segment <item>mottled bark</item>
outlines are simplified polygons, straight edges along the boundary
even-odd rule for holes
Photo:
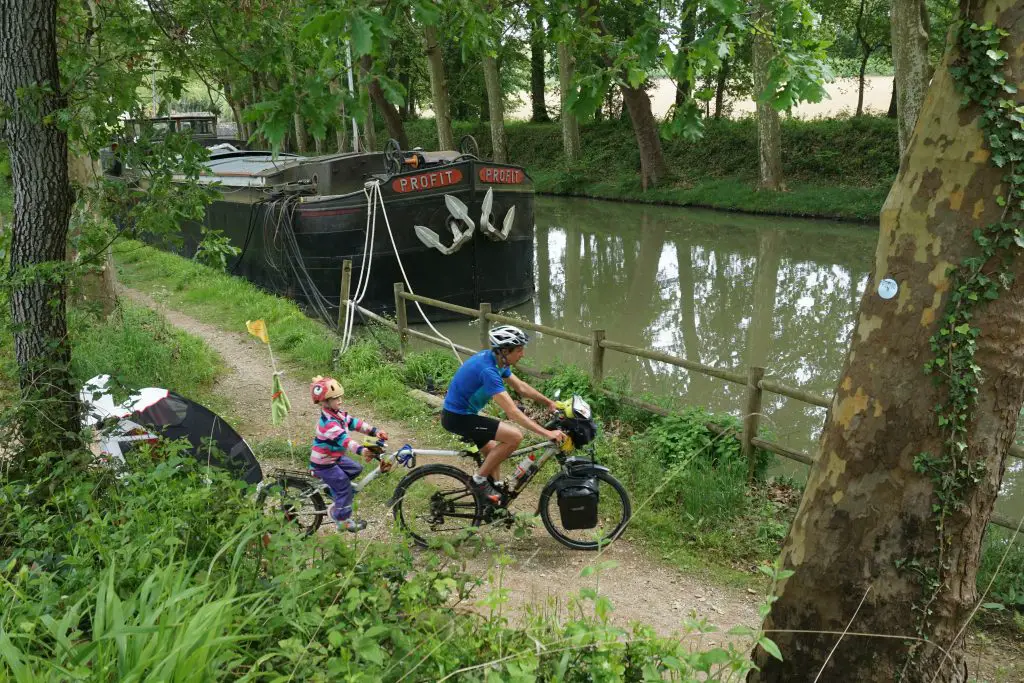
[[[579,159],[581,147],[578,119],[567,109],[567,99],[574,75],[574,60],[569,46],[564,43],[558,43],[557,48],[559,71],[560,95],[560,117],[562,125],[564,154],[568,163],[573,163]]]
[[[641,185],[645,191],[650,187],[655,187],[667,175],[667,166],[664,156],[657,122],[654,117],[649,96],[642,88],[633,88],[622,86],[624,105],[628,111],[633,127],[640,154],[641,169]]]
[[[500,75],[497,61],[493,56],[484,55],[482,63],[487,94],[489,121],[492,143],[492,157],[494,161],[501,163],[508,163],[508,152],[507,137],[504,122],[504,109]]]
[[[56,0],[0,0],[0,93],[0,103],[6,111],[5,121],[1,127],[9,147],[14,199],[10,264],[10,276],[15,283],[9,299],[19,382],[24,402],[20,420],[25,454],[32,455],[73,447],[80,427],[77,394],[70,373],[71,350],[67,334],[65,281],[46,277],[31,271],[42,264],[56,265],[65,261],[68,225],[73,198],[68,172],[68,146],[66,134],[50,121],[67,104],[60,90],[56,48]]]
[[[530,43],[531,57],[531,92],[532,114],[531,121],[536,122],[546,122],[550,121],[545,102],[545,46],[546,42],[543,21],[539,14],[534,14],[531,18]]]
[[[943,438],[933,409],[947,394],[921,368],[932,357],[928,339],[939,330],[949,295],[948,268],[980,252],[972,237],[973,230],[999,220],[1002,210],[994,199],[1000,193],[1003,171],[993,166],[978,125],[979,107],[959,108],[960,98],[946,69],[957,57],[948,54],[931,85],[899,173],[881,213],[881,230],[871,282],[862,303],[847,360],[822,434],[818,462],[811,468],[802,502],[783,549],[782,565],[796,572],[776,587],[778,598],[764,626],[782,650],[782,663],[757,650],[754,658],[763,671],[750,674],[749,681],[812,681],[839,637],[781,630],[869,633],[928,637],[900,680],[958,682],[968,680],[961,630],[978,600],[976,577],[982,539],[993,509],[1024,396],[1024,260],[1018,255],[1012,266],[1014,282],[993,301],[978,306],[971,323],[980,330],[974,362],[980,367],[977,401],[967,436],[966,461],[984,464],[984,473],[965,496],[963,507],[945,518],[945,532],[953,541],[944,558],[944,583],[929,606],[931,612],[925,632],[918,634],[920,609],[933,594],[907,562],[919,557],[925,567],[934,564],[939,541],[936,529],[935,486],[929,475],[915,471],[914,461],[921,452],[943,453]],[[898,638],[883,639],[846,635],[832,654],[820,680],[898,680],[912,644]],[[1010,54],[1007,74],[1019,87],[1024,79],[1024,37],[1024,2],[983,2],[966,19],[982,24],[989,20],[1011,32],[1002,45]],[[896,297],[886,301],[877,294],[877,282],[891,276],[901,287]],[[940,647],[952,652],[947,661]]]
[[[782,168],[781,136],[779,114],[766,98],[771,94],[765,92],[769,86],[768,77],[769,64],[774,55],[774,49],[769,39],[759,34],[753,39],[753,66],[754,88],[757,98],[757,115],[759,166],[759,189],[775,191],[785,190]]]
[[[438,42],[436,26],[426,26],[424,30],[425,37],[434,112],[438,132],[439,150],[455,150],[455,143],[451,123],[449,96],[441,50]]]
[[[896,90],[899,148],[902,157],[908,146],[926,93],[931,72],[928,54],[928,44],[929,30],[927,9],[923,0],[893,0],[891,14],[892,51],[894,70],[894,86]]]

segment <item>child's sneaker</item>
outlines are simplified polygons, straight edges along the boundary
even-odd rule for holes
[[[367,527],[367,523],[364,521],[351,518],[338,522],[337,526],[339,531],[347,531],[353,533],[363,530]]]

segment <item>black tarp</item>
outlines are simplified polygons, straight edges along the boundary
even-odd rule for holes
[[[239,434],[220,417],[205,407],[175,393],[168,391],[165,397],[140,410],[133,412],[127,419],[151,428],[170,440],[185,438],[192,444],[194,457],[201,463],[228,470],[235,476],[253,485],[262,480],[262,472],[259,464],[249,446]]]

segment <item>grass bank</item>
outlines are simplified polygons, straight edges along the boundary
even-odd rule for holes
[[[581,126],[582,154],[579,162],[569,167],[563,158],[560,124],[508,123],[507,128],[511,160],[527,168],[540,193],[701,207],[759,213],[875,222],[899,166],[895,120],[879,116],[805,121],[790,118],[782,121],[783,170],[789,189],[785,192],[758,192],[755,188],[758,170],[757,133],[754,119],[707,121],[704,138],[692,143],[681,140],[662,141],[670,175],[663,185],[643,192],[638,175],[640,160],[630,123],[615,120]],[[438,143],[433,119],[406,123],[411,143],[431,147]],[[490,134],[486,123],[455,122],[456,139],[468,133],[475,137],[484,156],[490,156]]]

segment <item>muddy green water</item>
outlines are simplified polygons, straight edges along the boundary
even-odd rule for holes
[[[557,329],[585,333],[594,328],[605,329],[608,339],[682,356],[712,366],[743,372],[749,364],[767,367],[766,377],[830,397],[841,371],[859,305],[874,258],[878,229],[869,226],[589,200],[538,197],[536,211],[536,296],[532,302],[514,309],[514,314]],[[739,416],[745,402],[744,387],[674,367],[608,350],[605,356],[605,374],[626,377],[634,394],[674,396],[685,403]],[[813,454],[826,410],[766,393],[761,429],[779,443]],[[533,335],[525,362],[537,368],[559,360],[590,368],[589,347],[541,335]],[[1011,459],[998,509],[1009,516],[1024,514],[1024,492],[1017,492],[1021,461]],[[475,321],[439,324],[439,329],[459,343],[476,348],[480,339]],[[780,458],[773,472],[803,478],[805,466]]]

